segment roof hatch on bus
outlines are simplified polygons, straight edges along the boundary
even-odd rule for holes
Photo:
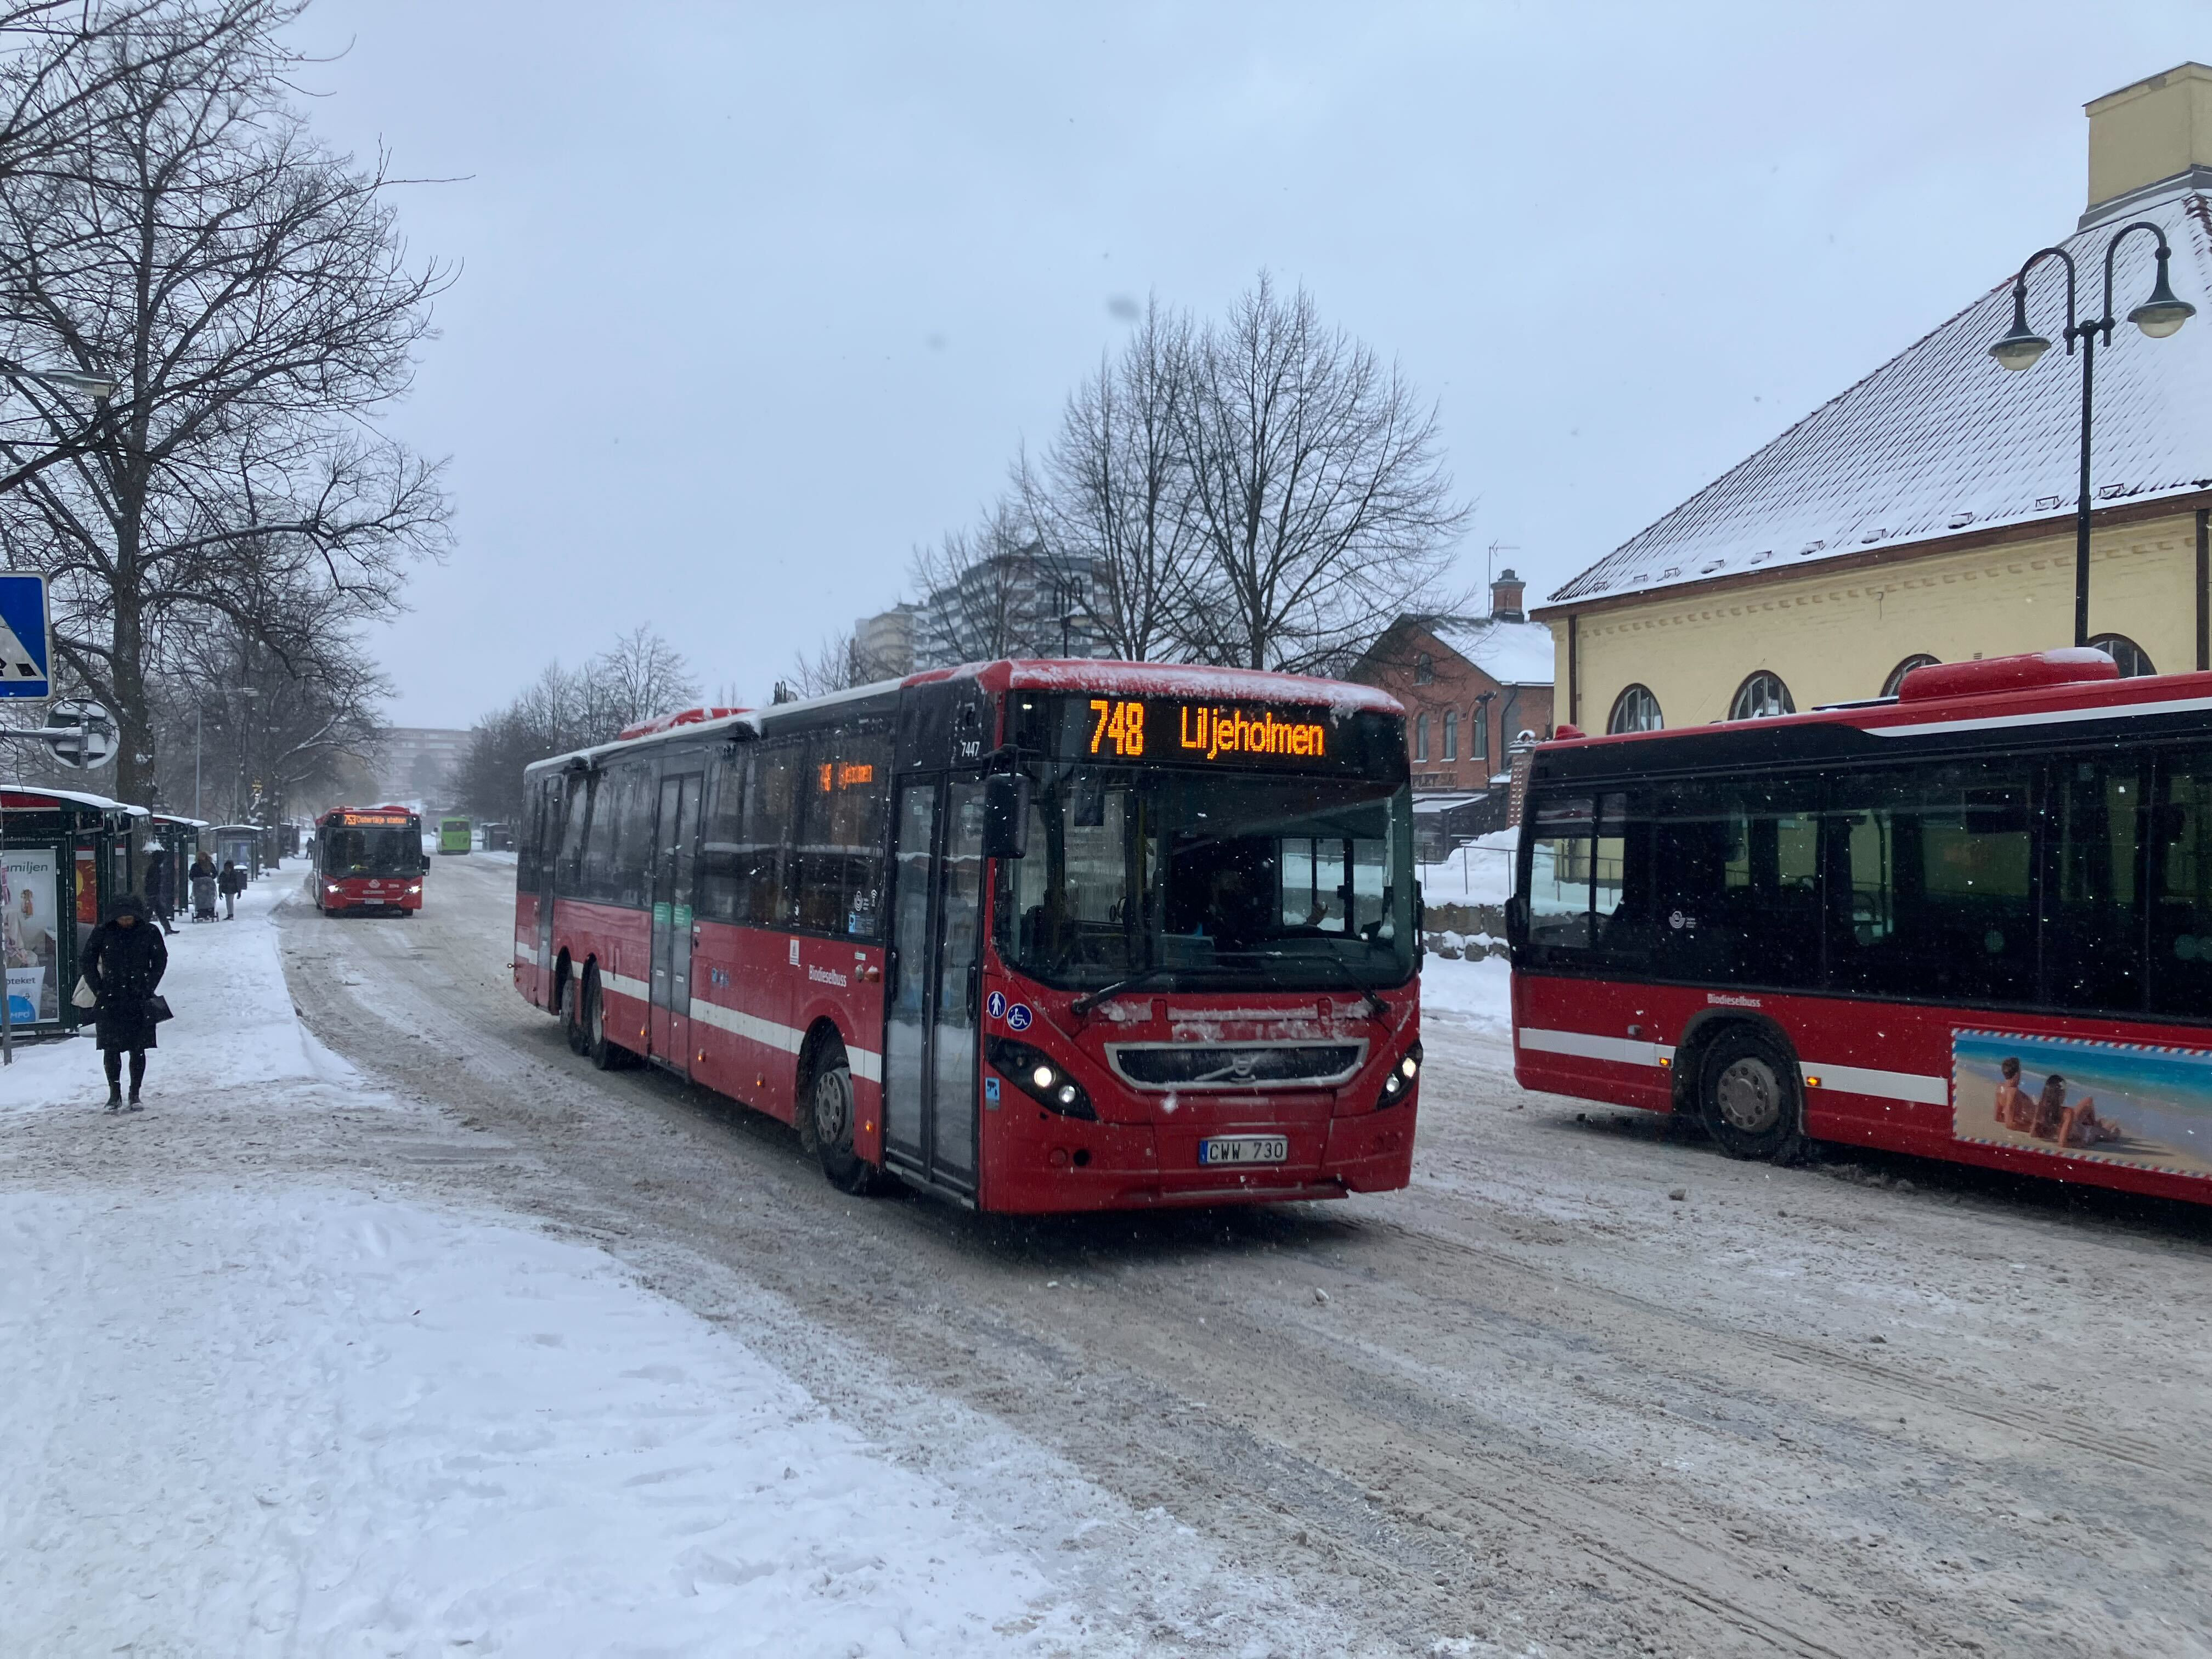
[[[2084,647],[2062,648],[1968,661],[1927,665],[1907,671],[1896,694],[1900,702],[1932,701],[2025,690],[2057,684],[2116,679],[2121,676],[2112,658],[2101,650]]]

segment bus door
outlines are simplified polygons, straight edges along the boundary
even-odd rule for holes
[[[651,920],[650,1052],[689,1074],[694,866],[704,774],[692,772],[665,777],[660,785],[653,866]]]
[[[908,783],[898,791],[893,933],[893,987],[887,1013],[884,1058],[884,1142],[887,1157],[939,1186],[973,1195],[977,1181],[977,1043],[984,820],[982,779],[959,776]]]
[[[554,954],[556,872],[563,841],[566,819],[564,802],[571,808],[580,808],[581,787],[572,787],[567,779],[557,776],[540,785],[535,829],[538,900],[537,911],[538,984],[543,1007],[558,1012],[555,988],[556,962]]]

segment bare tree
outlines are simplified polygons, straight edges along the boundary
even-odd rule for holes
[[[1053,567],[1087,577],[1083,605],[1089,631],[1118,659],[1141,661],[1177,650],[1176,619],[1186,611],[1200,542],[1184,441],[1185,405],[1192,392],[1193,329],[1186,314],[1162,311],[1153,299],[1117,359],[1108,359],[1070,395],[1056,435],[1038,469],[1020,457],[1015,469],[1018,491]]]
[[[593,659],[585,672],[593,684],[590,694],[604,698],[605,715],[616,730],[696,704],[701,691],[684,657],[647,624],[641,623],[619,637],[613,647]]]
[[[179,657],[193,631],[230,624],[288,659],[293,645],[254,608],[258,596],[312,585],[331,598],[323,618],[343,627],[396,611],[408,560],[444,549],[447,514],[436,471],[374,428],[373,416],[406,387],[443,270],[410,267],[397,232],[381,160],[366,169],[317,145],[288,102],[285,75],[298,61],[276,37],[295,7],[259,0],[251,4],[91,8],[96,19],[129,15],[130,27],[98,36],[52,66],[40,95],[80,110],[83,133],[38,168],[0,175],[0,309],[11,318],[4,356],[112,371],[122,384],[112,408],[92,427],[33,381],[15,380],[29,415],[0,423],[0,465],[16,470],[61,438],[79,451],[0,500],[0,543],[15,562],[48,574],[62,666],[116,710],[123,731],[115,789],[128,799],[143,796],[156,763],[150,678]]]
[[[795,656],[787,684],[801,697],[817,696],[864,684],[882,676],[868,672],[853,631],[848,629],[826,637],[814,653],[800,652]]]
[[[994,502],[976,528],[949,532],[934,545],[915,550],[909,578],[923,595],[916,617],[915,666],[938,666],[1012,656],[1056,655],[1076,613],[1070,610],[1078,578],[1057,562],[1035,532],[1030,515],[1017,496]]]
[[[1439,457],[1435,408],[1420,404],[1395,364],[1384,367],[1369,348],[1322,321],[1304,288],[1285,298],[1265,272],[1221,324],[1207,326],[1194,345],[1189,393],[1177,406],[1201,567],[1181,611],[1178,630],[1191,653],[1206,661],[1303,672],[1340,670],[1401,612],[1449,609],[1452,601],[1435,591],[1449,568],[1451,544],[1466,520]]]

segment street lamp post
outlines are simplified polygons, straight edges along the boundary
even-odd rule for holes
[[[2018,372],[2033,367],[2053,342],[2033,332],[2027,319],[2027,280],[2031,270],[2045,258],[2056,258],[2063,264],[2066,277],[2067,324],[2063,335],[2068,356],[2074,356],[2078,341],[2081,362],[2081,404],[2076,525],[2074,645],[2088,644],[2094,353],[2100,339],[2109,347],[2116,327],[2112,297],[2115,255],[2121,242],[2136,231],[2148,231],[2155,240],[2156,278],[2149,297],[2126,317],[2147,337],[2163,339],[2177,331],[2195,312],[2195,307],[2174,295],[2169,282],[2170,248],[2163,230],[2152,222],[2138,221],[2122,228],[2109,240],[2104,252],[2102,317],[2085,321],[2079,319],[2076,300],[2076,266],[2065,248],[2051,246],[2037,252],[2021,267],[2012,287],[2015,311],[2010,330],[1988,349],[2002,368]]]

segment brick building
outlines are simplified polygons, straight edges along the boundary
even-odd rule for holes
[[[1563,683],[1559,720],[1595,732],[1688,726],[1887,695],[1908,667],[2071,644],[2081,386],[2079,360],[2057,349],[2021,373],[1998,366],[1988,349],[2012,325],[2011,270],[1971,305],[1556,591],[1536,614],[1555,631]],[[2124,321],[2098,353],[2089,633],[2130,673],[2212,668],[2212,316],[2166,337],[2148,339]],[[2089,205],[2063,246],[2083,271],[2083,307],[2101,308],[2104,251],[2116,230],[2139,219],[2156,224],[2172,246],[2171,283],[2179,297],[2212,312],[2212,70],[2191,63],[2089,103]],[[2138,232],[2119,246],[2113,292],[2118,315],[2148,297],[2154,280],[2154,238]],[[2047,260],[2029,277],[2028,318],[2054,340],[2065,325],[2063,270]]]
[[[1507,748],[1524,731],[1546,738],[1552,732],[1554,644],[1550,629],[1528,619],[1523,610],[1523,583],[1509,569],[1492,583],[1490,614],[1485,617],[1401,616],[1364,655],[1347,678],[1391,691],[1407,707],[1409,759],[1416,793],[1480,795],[1505,771]]]

